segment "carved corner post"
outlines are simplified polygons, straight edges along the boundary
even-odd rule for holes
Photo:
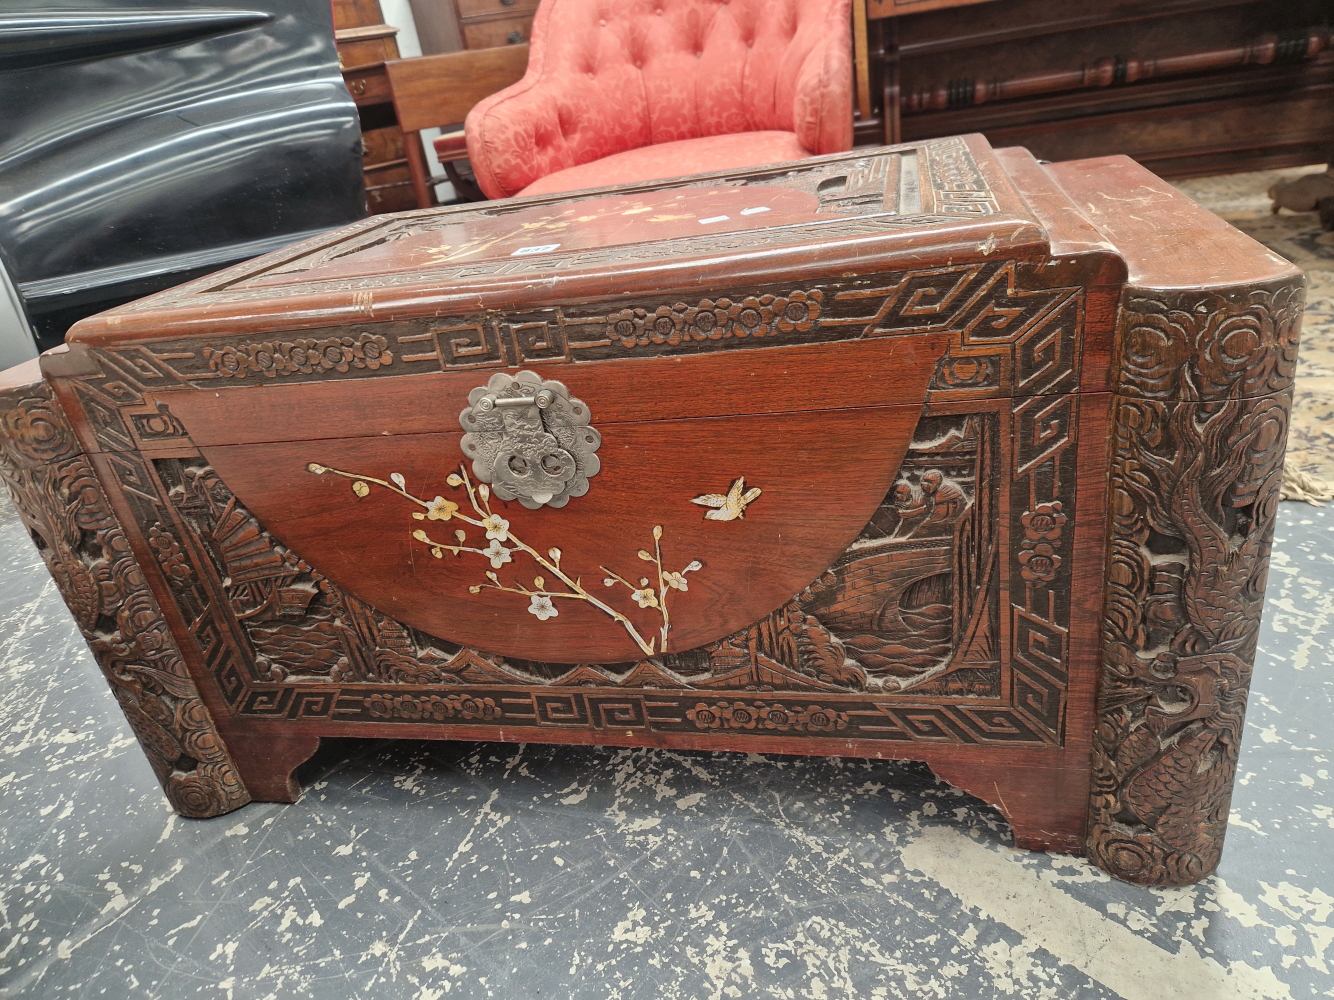
[[[1122,301],[1109,494],[1108,569],[1089,819],[1088,857],[1120,879],[1156,886],[1188,885],[1212,873],[1220,859],[1239,750],[1280,488],[1305,282],[1297,275],[1280,283],[1206,291],[1128,289]]]
[[[222,742],[99,481],[47,382],[0,390],[0,473],[24,522],[175,810],[185,817],[205,818],[227,813],[249,802],[251,798]]]

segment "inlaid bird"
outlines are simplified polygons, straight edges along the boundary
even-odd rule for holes
[[[716,508],[708,511],[704,514],[705,519],[728,521],[744,518],[746,507],[761,495],[761,489],[755,488],[746,491],[744,477],[739,477],[732,484],[727,494],[706,494],[693,498],[691,502],[705,507]]]

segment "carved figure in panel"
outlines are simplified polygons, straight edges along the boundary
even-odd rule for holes
[[[950,693],[995,694],[999,661],[994,604],[998,586],[996,541],[991,523],[996,510],[997,423],[993,414],[923,417],[894,485],[865,529],[840,560],[797,601],[802,610],[814,615],[839,641],[873,689],[905,690],[948,672],[959,673]]]

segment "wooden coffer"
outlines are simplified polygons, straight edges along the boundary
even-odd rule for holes
[[[298,795],[293,773],[327,735],[608,744],[914,759],[1005,812],[1022,847],[1085,853],[1116,876],[1157,885],[1192,883],[1215,868],[1225,828],[1278,496],[1304,285],[1302,274],[1123,157],[1049,164],[968,136],[560,197],[533,197],[377,217],[80,322],[62,347],[3,386],[3,473],[26,523],[177,811],[197,818]]]

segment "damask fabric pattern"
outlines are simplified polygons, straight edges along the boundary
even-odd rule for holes
[[[610,0],[545,0],[534,19],[528,71],[520,82],[479,103],[468,116],[466,129],[471,162],[482,190],[491,198],[515,195],[541,177],[603,157],[653,144],[750,131],[788,131],[807,152],[819,154],[848,150],[852,141],[851,99],[850,0]]]
[[[1287,451],[1287,465],[1334,485],[1334,232],[1323,232],[1316,212],[1272,214],[1266,192],[1276,181],[1324,171],[1323,164],[1305,167],[1229,175],[1177,182],[1174,186],[1216,214],[1306,271],[1308,282]]]
[[[1289,1000],[1326,995],[1334,953],[1334,734],[1327,722],[1334,707],[1334,511],[1282,503],[1226,850],[1217,874],[1184,889],[1146,889],[1113,879],[1082,858],[1013,850],[1000,815],[911,763],[638,749],[399,741],[333,741],[305,772],[306,796],[295,806],[254,803],[228,817],[197,823],[173,816],[126,720],[4,493],[0,493],[0,945],[0,997],[276,1000],[692,1000],[763,997],[845,1000]]]

